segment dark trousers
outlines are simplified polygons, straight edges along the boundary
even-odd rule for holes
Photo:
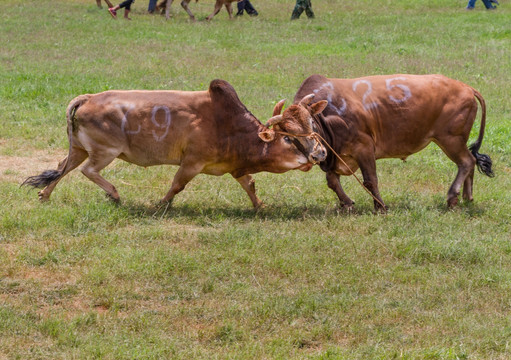
[[[309,0],[297,0],[296,4],[291,17],[291,20],[298,19],[305,9],[306,14],[308,18],[313,18],[315,17],[313,11],[312,12],[311,1]]]
[[[129,11],[131,10],[131,5],[136,1],[134,0],[126,0],[124,1],[120,4],[119,5],[120,8],[124,8]]]
[[[148,11],[148,12],[153,13],[155,10],[157,2],[157,0],[149,0]]]
[[[254,16],[258,15],[258,13],[252,5],[249,0],[244,0],[237,3],[238,11],[237,15],[243,15],[243,13],[244,9],[247,13],[248,14]]]

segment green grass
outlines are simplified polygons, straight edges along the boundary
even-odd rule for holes
[[[511,132],[509,82],[511,75],[511,6],[504,1],[497,11],[487,13],[479,0],[473,12],[463,10],[467,1],[427,0],[364,0],[353,3],[330,0],[312,0],[317,19],[289,22],[294,0],[253,1],[261,16],[229,21],[224,9],[209,24],[202,20],[213,10],[212,0],[189,4],[199,21],[191,24],[178,2],[173,3],[171,20],[145,14],[147,1],[136,1],[131,22],[114,21],[91,0],[24,1],[0,1],[0,359],[488,359],[510,359],[511,323]],[[248,108],[263,122],[270,117],[274,104],[284,97],[290,102],[303,79],[316,72],[333,78],[398,73],[439,73],[461,80],[479,90],[486,99],[488,120],[482,150],[494,160],[496,177],[491,179],[475,173],[474,202],[447,211],[445,195],[457,169],[435,145],[402,162],[396,159],[378,161],[381,194],[391,209],[387,215],[373,215],[371,199],[353,178],[342,177],[343,187],[356,202],[356,214],[342,214],[318,167],[307,173],[256,174],[258,194],[268,206],[255,213],[246,194],[231,177],[197,176],[169,207],[159,207],[156,202],[167,192],[177,167],[140,168],[117,160],[103,174],[116,185],[122,200],[120,207],[108,202],[100,189],[75,170],[58,185],[49,203],[39,204],[36,192],[18,188],[25,177],[56,166],[68,150],[64,109],[74,96],[111,89],[162,89],[205,90],[214,77],[230,81]],[[478,137],[479,116],[471,138]]]

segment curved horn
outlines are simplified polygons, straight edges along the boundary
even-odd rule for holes
[[[308,106],[313,99],[314,99],[315,95],[314,94],[310,94],[304,97],[303,97],[299,104],[300,105],[304,107]]]
[[[277,124],[283,120],[283,119],[282,115],[277,115],[275,116],[274,116],[268,120],[265,126],[268,128]]]
[[[282,99],[284,100],[280,100],[275,106],[273,111],[273,115],[271,116],[275,116],[281,114],[282,109],[284,104],[286,100],[287,99]]]

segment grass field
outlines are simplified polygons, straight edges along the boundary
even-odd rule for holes
[[[170,21],[146,14],[147,0],[136,1],[131,22],[111,19],[105,8],[99,11],[93,0],[1,0],[0,11],[0,359],[511,359],[511,96],[511,3],[502,0],[498,11],[487,12],[479,0],[474,11],[465,12],[466,0],[363,0],[352,3],[338,0],[312,0],[317,19],[289,22],[294,0],[252,0],[261,16],[229,21],[224,9],[209,24],[202,20],[213,10],[213,0],[189,4],[199,21],[193,24],[175,0]],[[205,90],[215,77],[230,81],[247,107],[264,123],[279,99],[291,101],[302,80],[314,72],[335,78],[398,73],[440,73],[472,85],[484,95],[488,107],[486,132],[481,151],[492,156],[496,178],[475,174],[474,201],[450,211],[446,207],[446,192],[456,173],[456,167],[434,144],[403,162],[396,159],[377,162],[381,193],[391,211],[385,215],[373,215],[371,199],[353,178],[341,178],[344,188],[356,202],[355,214],[341,213],[319,167],[307,173],[255,174],[259,196],[268,206],[255,213],[246,194],[231,177],[198,176],[176,198],[171,208],[157,207],[157,202],[167,191],[177,167],[140,168],[117,160],[102,173],[117,186],[122,199],[120,207],[108,201],[101,190],[76,170],[59,183],[49,203],[39,204],[36,192],[18,187],[25,177],[53,168],[67,153],[65,108],[74,96],[111,89],[160,89]],[[479,113],[471,138],[478,136]]]

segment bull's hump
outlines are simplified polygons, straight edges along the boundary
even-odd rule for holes
[[[214,108],[220,113],[230,112],[229,115],[244,115],[250,112],[248,110],[239,98],[234,88],[227,81],[219,79],[214,79],[210,84],[209,91]]]
[[[224,80],[218,79],[214,79],[216,80],[211,81],[209,89],[210,94],[215,97],[228,98],[241,102],[239,99],[237,94],[231,84]]]

